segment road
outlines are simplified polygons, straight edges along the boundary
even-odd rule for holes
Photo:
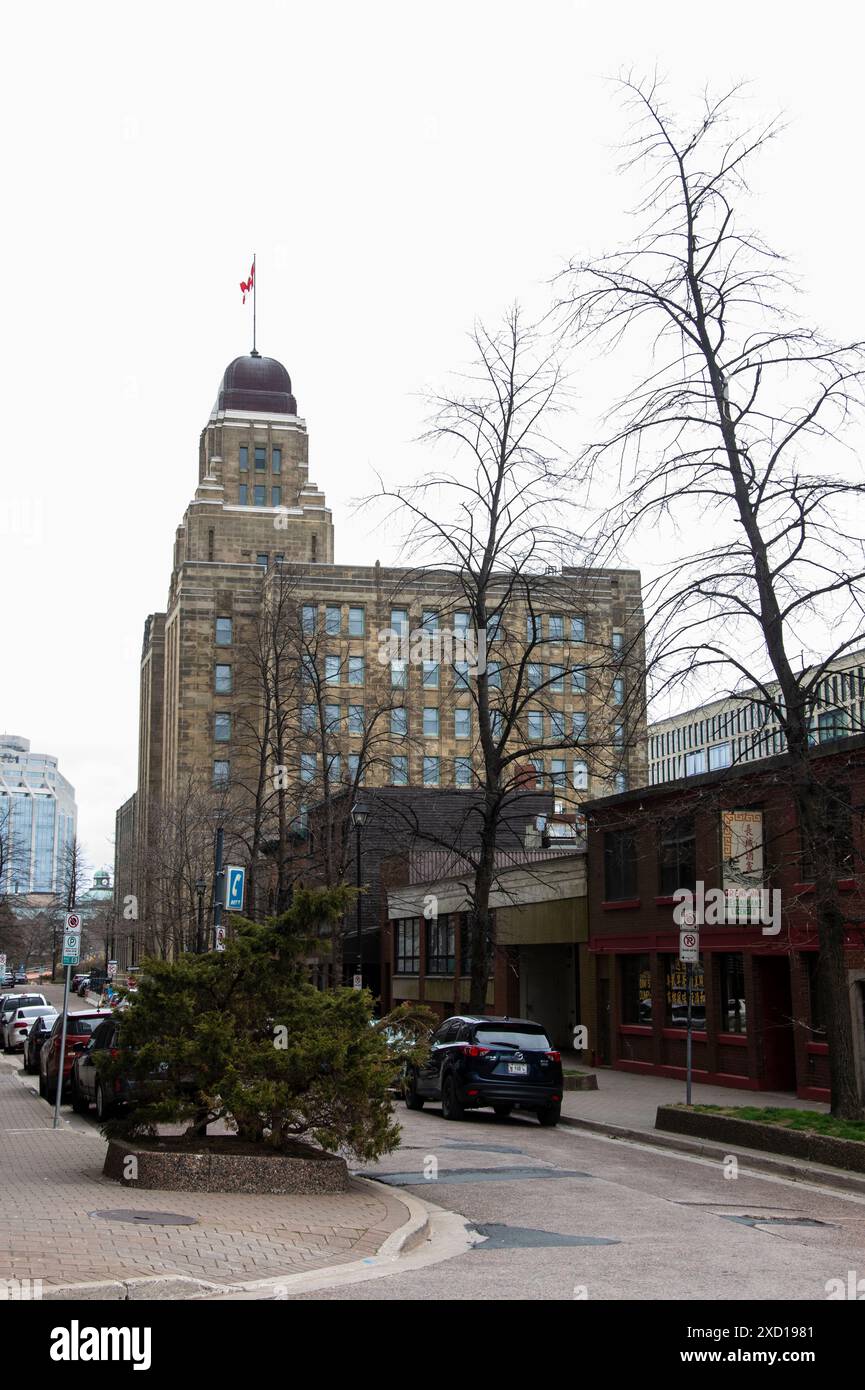
[[[722,1164],[563,1127],[542,1130],[532,1117],[513,1115],[504,1121],[482,1111],[466,1122],[447,1122],[432,1104],[419,1114],[400,1108],[404,1139],[399,1152],[361,1171],[468,1218],[488,1238],[463,1255],[423,1269],[299,1297],[321,1299],[577,1299],[826,1300],[828,1280],[847,1279],[851,1269],[865,1282],[865,1198],[739,1170],[738,1177],[725,1177]]]
[[[503,1121],[483,1111],[462,1122],[445,1122],[437,1104],[413,1113],[398,1104],[404,1142],[395,1154],[357,1171],[464,1217],[483,1238],[471,1250],[445,1261],[347,1286],[296,1295],[296,1299],[387,1300],[459,1298],[474,1301],[511,1299],[826,1300],[829,1280],[865,1281],[865,1197],[739,1169],[736,1177],[721,1163],[565,1127],[542,1129],[533,1118],[515,1113]],[[59,1006],[63,999],[59,986],[42,991]],[[75,997],[72,1012],[87,1006]]]

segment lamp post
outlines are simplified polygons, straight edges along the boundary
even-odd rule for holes
[[[360,891],[361,885],[361,832],[370,819],[370,810],[364,803],[358,802],[351,808],[351,820],[356,832],[356,884],[358,891],[356,906],[356,950],[357,960],[355,973],[356,979],[361,982],[354,987],[362,988],[362,960],[363,956],[362,941],[362,916]]]
[[[199,877],[195,884],[195,889],[197,896],[197,926],[196,953],[200,955],[203,951],[203,937],[204,933],[203,910],[203,901],[207,885],[203,877]]]

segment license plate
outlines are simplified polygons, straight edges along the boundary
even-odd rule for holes
[[[527,1064],[523,1063],[508,1063],[508,1070],[509,1074],[518,1075],[526,1075],[528,1070]]]

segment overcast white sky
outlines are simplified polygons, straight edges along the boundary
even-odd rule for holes
[[[860,8],[852,3],[732,0],[711,9],[686,0],[623,0],[607,7],[578,0],[325,3],[45,3],[6,10],[0,68],[4,212],[0,236],[4,301],[0,346],[5,456],[0,511],[0,577],[3,599],[0,729],[28,736],[35,749],[55,754],[78,794],[80,834],[92,866],[113,862],[114,811],[136,784],[138,659],[144,617],[165,605],[174,530],[196,485],[198,439],[226,363],[252,344],[237,284],[258,252],[259,348],[285,362],[310,431],[311,474],[333,506],[339,562],[391,560],[386,540],[348,522],[351,500],[372,485],[372,469],[418,471],[419,392],[460,362],[473,317],[494,316],[516,297],[531,302],[565,257],[607,247],[625,235],[629,189],[614,174],[623,117],[607,78],[625,67],[661,67],[682,93],[739,77],[753,79],[754,115],[785,109],[791,127],[761,167],[754,212],[766,237],[793,256],[811,317],[841,338],[863,335],[861,179],[862,152]]]

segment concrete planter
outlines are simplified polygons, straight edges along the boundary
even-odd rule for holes
[[[597,1076],[593,1073],[570,1075],[566,1073],[563,1080],[564,1091],[594,1091],[598,1089],[598,1085]]]
[[[775,1125],[667,1105],[658,1107],[655,1128],[659,1130],[785,1155],[865,1174],[865,1143],[789,1129]]]
[[[109,1141],[103,1169],[105,1176],[127,1187],[171,1191],[306,1195],[347,1191],[350,1176],[344,1159],[298,1142],[290,1152],[275,1152],[223,1136],[215,1136],[200,1141],[195,1150],[170,1138],[148,1141]]]

